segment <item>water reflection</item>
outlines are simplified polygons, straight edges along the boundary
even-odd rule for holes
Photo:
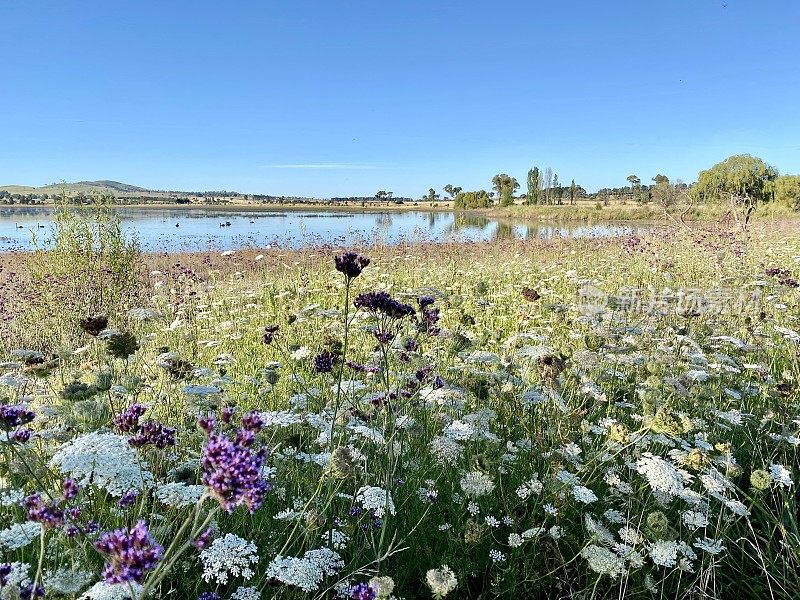
[[[164,251],[227,249],[273,245],[296,248],[305,245],[367,243],[466,241],[595,236],[600,237],[647,233],[653,226],[645,224],[581,224],[573,225],[529,223],[492,219],[480,214],[426,211],[388,212],[381,213],[313,210],[291,211],[268,211],[224,210],[120,207],[117,211],[122,221],[123,230],[138,237],[145,250]],[[40,242],[52,234],[53,207],[4,207],[0,209],[0,251],[14,249],[32,249],[31,238],[35,233]]]

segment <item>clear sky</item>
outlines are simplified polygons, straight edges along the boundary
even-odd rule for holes
[[[699,171],[732,154],[754,153],[786,173],[800,173],[800,4],[797,0],[464,1],[206,0],[67,1],[0,0],[0,184],[42,185],[58,181],[110,179],[157,189],[224,189],[255,193],[320,196],[373,195],[379,188],[412,198],[449,183],[468,189],[490,189],[492,176],[505,171],[523,183],[530,166],[551,166],[565,184],[573,177],[588,190],[626,184],[626,175],[636,174],[646,183],[658,172],[692,182]]]

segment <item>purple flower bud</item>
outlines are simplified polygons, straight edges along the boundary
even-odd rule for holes
[[[75,480],[71,478],[68,478],[63,481],[62,488],[63,496],[65,500],[70,500],[76,497],[80,490],[80,488]]]
[[[216,426],[216,421],[215,417],[211,413],[206,417],[202,417],[198,418],[198,425],[208,436],[212,433]]]
[[[270,345],[274,340],[275,334],[279,331],[279,327],[276,325],[269,325],[264,328],[264,334],[263,332],[262,342],[266,345]]]
[[[221,411],[220,418],[222,422],[226,424],[230,423],[232,416],[236,413],[236,408],[232,406],[225,406]]]
[[[32,433],[31,429],[23,428],[17,430],[11,434],[11,438],[18,443],[25,443],[30,440]]]
[[[21,403],[16,405],[0,405],[0,429],[8,431],[29,423],[35,418],[35,413],[29,410]]]
[[[378,597],[376,591],[366,583],[360,583],[351,587],[349,591],[349,597],[355,600],[374,600]]]
[[[28,511],[28,519],[39,523],[46,528],[57,528],[64,524],[64,511],[59,508],[56,502],[45,503],[39,493],[34,493],[23,499],[23,505]]]
[[[243,416],[242,421],[242,427],[246,430],[257,433],[262,429],[265,423],[259,412],[251,411]]]
[[[324,350],[313,358],[313,365],[314,371],[318,373],[330,373],[333,369],[334,356],[327,350]]]
[[[141,404],[135,403],[119,415],[115,416],[114,421],[118,430],[122,432],[127,432],[134,431],[138,428],[139,420],[146,411],[148,407]]]
[[[198,536],[194,542],[195,547],[199,552],[206,548],[209,544],[211,540],[212,534],[212,529],[208,528]]]
[[[136,489],[132,489],[125,492],[120,498],[117,502],[118,508],[123,509],[132,506],[135,502],[139,493]]]
[[[352,279],[360,275],[363,269],[367,267],[370,263],[370,259],[367,257],[354,252],[347,252],[339,256],[335,256],[335,268],[344,274],[347,279]]]

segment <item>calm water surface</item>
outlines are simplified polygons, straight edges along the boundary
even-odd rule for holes
[[[393,212],[337,212],[314,209],[299,211],[264,210],[254,211],[120,207],[118,211],[124,231],[137,235],[144,250],[151,251],[169,251],[225,250],[241,248],[274,246],[298,248],[306,245],[368,243],[471,241],[518,238],[603,237],[646,233],[654,226],[645,224],[610,223],[600,224],[548,224],[499,221],[481,216],[425,211]],[[48,207],[1,207],[0,212],[0,251],[32,249],[32,233],[42,242],[52,236],[53,210]]]

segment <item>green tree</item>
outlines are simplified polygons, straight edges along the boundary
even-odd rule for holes
[[[713,201],[726,197],[742,197],[748,199],[752,203],[769,200],[772,196],[772,188],[770,184],[778,178],[778,171],[759,158],[746,154],[731,156],[707,170],[701,171],[698,176],[698,180],[692,190],[695,199],[702,201]]]
[[[772,184],[774,199],[777,203],[783,204],[791,207],[796,210],[800,210],[800,175],[781,175]]]
[[[533,205],[538,204],[540,200],[541,182],[541,176],[538,167],[535,166],[528,171],[527,180],[527,187],[526,204]]]
[[[639,199],[639,192],[641,181],[639,177],[634,174],[631,174],[625,179],[630,183],[632,195],[635,201]]]
[[[519,184],[515,178],[503,173],[495,176],[492,178],[493,189],[504,205],[513,204],[513,192],[519,188]]]
[[[577,191],[577,186],[576,186],[574,178],[573,178],[570,185],[570,205],[573,205],[575,203],[575,199]]]
[[[478,191],[464,192],[459,192],[454,199],[454,208],[459,209],[466,209],[485,208],[489,206],[491,200],[489,193],[483,190]]]
[[[433,203],[438,199],[440,198],[439,194],[437,193],[436,192],[434,188],[429,188],[428,194],[423,199]]]

